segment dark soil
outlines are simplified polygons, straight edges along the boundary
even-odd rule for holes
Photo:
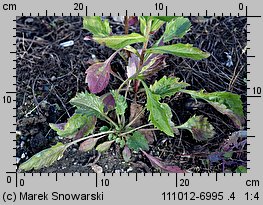
[[[84,37],[90,34],[82,29],[82,17],[17,17],[17,132],[17,163],[20,164],[36,153],[55,144],[60,139],[48,124],[64,122],[73,114],[74,110],[69,101],[76,93],[87,89],[85,82],[85,72],[91,60],[106,60],[114,51],[91,41],[83,41]],[[239,94],[244,104],[244,113],[246,113],[246,41],[246,28],[247,20],[243,17],[213,17],[209,18],[191,17],[192,29],[185,37],[174,42],[190,43],[199,48],[212,53],[208,59],[197,61],[170,56],[166,60],[168,67],[162,70],[158,74],[147,79],[148,85],[159,79],[164,75],[178,77],[192,86],[188,89],[199,90],[203,89],[209,92],[218,91],[228,91]],[[178,137],[171,138],[160,132],[155,132],[155,141],[151,144],[149,153],[161,159],[165,163],[179,166],[184,170],[195,172],[232,172],[240,165],[246,166],[246,146],[239,150],[234,150],[235,154],[228,160],[221,159],[215,160],[216,155],[232,133],[238,131],[230,120],[216,111],[211,107],[203,102],[196,102],[187,95],[181,93],[165,100],[173,110],[173,120],[175,124],[181,124],[194,114],[206,116],[215,128],[216,136],[207,142],[196,142],[187,131],[182,131]],[[125,163],[121,155],[120,148],[115,145],[106,153],[100,156],[95,150],[87,153],[80,152],[77,145],[70,148],[65,152],[64,157],[49,167],[36,172],[94,172],[91,166],[95,160],[97,165],[101,166],[104,172],[159,172],[160,170],[153,168],[149,160],[140,153],[133,154],[132,163]],[[118,56],[112,63],[112,70],[125,79],[125,62]],[[119,86],[121,81],[112,76],[109,86],[102,94]],[[123,33],[123,27],[120,23],[110,20],[114,33]],[[63,49],[59,44],[74,39],[74,45]],[[227,57],[225,52],[232,56],[233,66],[226,66]],[[142,93],[136,98],[139,104],[145,103],[145,97]],[[138,31],[138,27],[130,29]],[[134,99],[131,94],[129,101]]]

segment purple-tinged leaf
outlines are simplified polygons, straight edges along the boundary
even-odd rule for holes
[[[245,121],[244,122],[244,117],[242,116],[240,116],[234,113],[234,111],[230,109],[227,109],[227,106],[223,104],[221,104],[217,102],[210,102],[211,105],[217,110],[223,114],[228,116],[232,121],[234,124],[236,128],[242,129],[243,128],[242,124],[243,125]]]
[[[104,62],[96,63],[90,66],[86,71],[86,79],[85,81],[88,85],[89,89],[91,93],[99,93],[104,90],[107,86],[109,82],[110,77],[110,73],[112,72],[110,64],[112,60],[119,51],[119,50],[115,52]]]
[[[141,69],[140,75],[144,77],[148,77],[152,75],[157,73],[159,71],[167,66],[165,61],[166,57],[165,55],[154,54],[150,54],[142,66],[142,71]]]
[[[110,111],[115,109],[115,101],[111,93],[107,93],[102,96],[101,97],[102,100],[105,107],[104,108],[104,112],[106,113]]]
[[[184,90],[183,92],[190,94],[193,98],[198,99],[202,99],[206,101],[210,104],[217,110],[221,113],[228,116],[233,122],[236,127],[240,129],[242,129],[243,125],[245,121],[242,102],[240,96],[236,94],[228,92],[218,92],[206,93],[203,91],[199,91],[199,92],[191,90]]]
[[[94,39],[90,36],[85,36],[83,40],[90,41],[88,40],[92,40]]]
[[[96,117],[92,116],[84,115],[78,113],[76,114],[75,114],[69,118],[67,123],[55,124],[51,123],[49,124],[52,129],[56,131],[59,136],[69,138],[75,138],[77,134],[78,136],[76,137],[81,137],[86,134],[92,132],[95,126],[96,121]]]
[[[97,119],[96,116],[92,116],[91,118],[90,116],[90,121],[86,124],[78,131],[77,132],[74,137],[74,140],[79,139],[83,137],[87,134],[91,133],[95,127]]]
[[[109,82],[110,77],[111,67],[108,65],[104,63],[95,63],[88,68],[85,73],[86,73],[86,81],[84,82],[88,83],[88,86],[91,93],[99,93],[104,90],[107,86]]]
[[[131,53],[131,57],[130,55],[127,68],[127,77],[129,78],[133,76],[136,72],[139,66],[139,60],[138,56],[134,55],[136,54]]]
[[[207,118],[201,115],[202,116],[195,116],[194,114],[194,116],[190,118],[183,124],[179,126],[176,126],[176,128],[185,129],[189,130],[192,134],[194,139],[195,139],[198,141],[203,141],[208,140],[214,137],[215,134],[214,127],[209,123]]]
[[[93,149],[95,146],[97,142],[100,138],[101,138],[103,137],[99,137],[97,138],[90,138],[86,140],[80,144],[79,149],[80,151],[87,152]]]
[[[138,17],[136,16],[130,16],[128,20],[128,22],[129,26],[133,26],[137,24],[138,22]]]
[[[186,173],[186,171],[182,170],[180,167],[176,166],[165,165],[162,161],[156,158],[151,155],[146,153],[145,151],[141,150],[145,156],[149,159],[152,165],[152,166],[157,167],[163,170],[167,171],[171,173]]]
[[[129,162],[131,158],[131,152],[129,148],[127,147],[129,146],[125,146],[122,153],[123,158],[125,162]]]
[[[53,124],[53,126],[59,130],[63,131],[65,127],[65,125],[68,123],[61,123],[57,124]],[[55,129],[54,128],[54,130],[55,130]]]

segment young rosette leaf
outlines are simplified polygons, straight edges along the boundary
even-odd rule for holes
[[[100,144],[96,147],[96,150],[101,153],[102,153],[109,150],[110,147],[115,140],[110,140],[112,141],[107,141]]]
[[[123,115],[125,114],[125,110],[126,110],[128,106],[126,101],[125,97],[118,93],[117,91],[113,90],[112,89],[111,93],[115,101],[115,105],[116,113],[119,115]]]
[[[108,20],[106,18],[103,22],[101,18],[102,17],[96,16],[85,16],[87,17],[83,17],[83,28],[88,30],[92,33],[94,37],[105,37],[110,35],[111,33],[111,28],[110,28]]]
[[[189,30],[191,26],[191,24],[188,18],[183,17],[179,17],[174,19],[173,20],[166,24],[166,28],[164,33],[163,36],[163,41],[166,42],[167,42],[174,39],[175,38],[182,38]]]
[[[176,126],[176,128],[189,130],[192,134],[194,139],[195,139],[198,141],[204,141],[214,137],[215,133],[214,128],[208,121],[206,117],[202,116],[195,116],[195,115],[189,119],[188,120],[188,121],[183,124],[179,126]]]
[[[102,117],[104,114],[104,106],[103,102],[99,97],[94,94],[91,94],[87,92],[81,92],[83,93],[78,93],[75,97],[70,100],[70,103],[75,106],[80,110],[83,112],[90,113],[92,113],[98,117]]]
[[[143,81],[141,81],[143,84],[146,91],[147,98],[147,102],[146,106],[148,111],[150,112],[149,119],[154,126],[165,133],[169,136],[174,136],[173,130],[172,127],[172,123],[171,119],[172,117],[172,113],[170,107],[165,103],[161,103],[159,102],[160,98],[160,95],[153,94],[152,92]]]
[[[193,98],[199,99],[203,99],[204,100],[210,104],[217,110],[221,113],[228,116],[233,122],[236,127],[240,129],[244,128],[243,127],[244,119],[243,107],[242,102],[239,95],[233,93],[227,92],[219,92],[205,93],[202,91],[199,92],[191,90],[184,90],[183,92],[190,94]]]
[[[202,51],[199,49],[190,44],[185,44],[177,43],[179,44],[168,45],[156,47],[153,47],[146,50],[147,53],[166,54],[170,54],[175,55],[179,57],[190,58],[196,60],[200,60],[206,58],[207,58],[211,55],[209,53]]]
[[[131,158],[131,151],[127,145],[126,145],[123,150],[122,153],[123,158],[125,162],[129,162]]]
[[[136,43],[144,42],[146,41],[145,37],[139,34],[135,33],[131,33],[131,34],[124,35],[120,35],[104,37],[93,37],[93,38],[96,42],[100,44],[105,45],[110,48],[118,50],[116,49],[118,49],[126,47],[128,45],[130,45]]]
[[[77,135],[83,134],[81,135],[83,135],[91,133],[94,130],[96,121],[96,117],[94,116],[88,116],[84,114],[75,114],[71,117],[70,117],[67,123],[55,124],[51,123],[49,124],[52,129],[56,131],[58,135],[62,137],[66,137],[71,138]],[[82,129],[83,127],[83,131]],[[80,132],[81,130],[81,134]]]
[[[93,149],[95,146],[97,142],[101,137],[99,138],[90,138],[81,143],[79,147],[79,150],[83,152],[87,152]]]
[[[132,136],[129,136],[127,140],[126,145],[131,149],[137,152],[141,149],[142,150],[149,150],[149,147],[148,142],[144,135],[143,136],[140,132],[136,131],[135,131]]]
[[[51,166],[54,162],[62,158],[63,156],[64,151],[67,149],[67,146],[59,142],[57,144],[36,154],[34,155],[29,159],[25,162],[20,165],[19,168],[21,170],[28,171],[32,169],[38,170],[42,168]]]
[[[175,94],[188,86],[189,86],[189,84],[184,82],[180,82],[179,79],[179,78],[172,77],[168,77],[164,76],[164,77],[159,80],[160,81],[155,81],[155,83],[154,84],[150,86],[150,90],[155,94],[160,95],[161,98],[170,97],[174,95]]]

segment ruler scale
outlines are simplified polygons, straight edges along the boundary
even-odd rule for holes
[[[130,2],[117,0],[109,1],[77,1],[57,2],[48,0],[39,2],[31,0],[22,1],[14,0],[12,1],[1,1],[0,5],[1,15],[1,72],[1,99],[5,98],[7,103],[2,102],[1,111],[1,164],[0,168],[1,190],[0,204],[73,204],[85,204],[89,203],[104,204],[122,203],[127,204],[173,204],[177,202],[181,204],[203,203],[228,204],[238,204],[242,203],[261,204],[263,200],[262,153],[263,138],[261,136],[262,109],[263,105],[261,92],[263,72],[261,68],[262,50],[263,41],[262,37],[263,31],[262,6],[259,1],[229,1],[225,0],[217,1],[202,0],[198,1],[144,1],[134,0]],[[86,173],[18,173],[16,159],[16,69],[16,16],[96,16],[138,16],[142,15],[149,16],[236,16],[247,18],[247,111],[247,127],[248,132],[247,143],[248,173],[241,174],[237,173],[189,173],[183,174],[161,173],[106,173],[102,174]],[[253,92],[252,87],[258,88],[259,92]]]

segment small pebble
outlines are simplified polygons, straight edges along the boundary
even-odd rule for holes
[[[94,164],[96,165],[93,165],[91,166],[92,170],[96,173],[102,173],[103,172],[103,168],[101,166]]]
[[[23,148],[25,144],[25,142],[23,140],[20,144],[20,148]]]
[[[26,157],[24,152],[21,156],[21,159],[24,159]]]
[[[76,152],[77,150],[78,149],[74,148],[73,147],[72,152]]]
[[[26,24],[30,24],[33,23],[34,19],[32,18],[27,18],[25,21]]]
[[[52,76],[51,79],[52,82],[56,80],[57,78],[54,76]]]
[[[127,169],[127,172],[131,172],[133,169],[134,168],[130,167]]]
[[[19,163],[21,159],[18,157],[17,156],[16,160],[17,165]]]

